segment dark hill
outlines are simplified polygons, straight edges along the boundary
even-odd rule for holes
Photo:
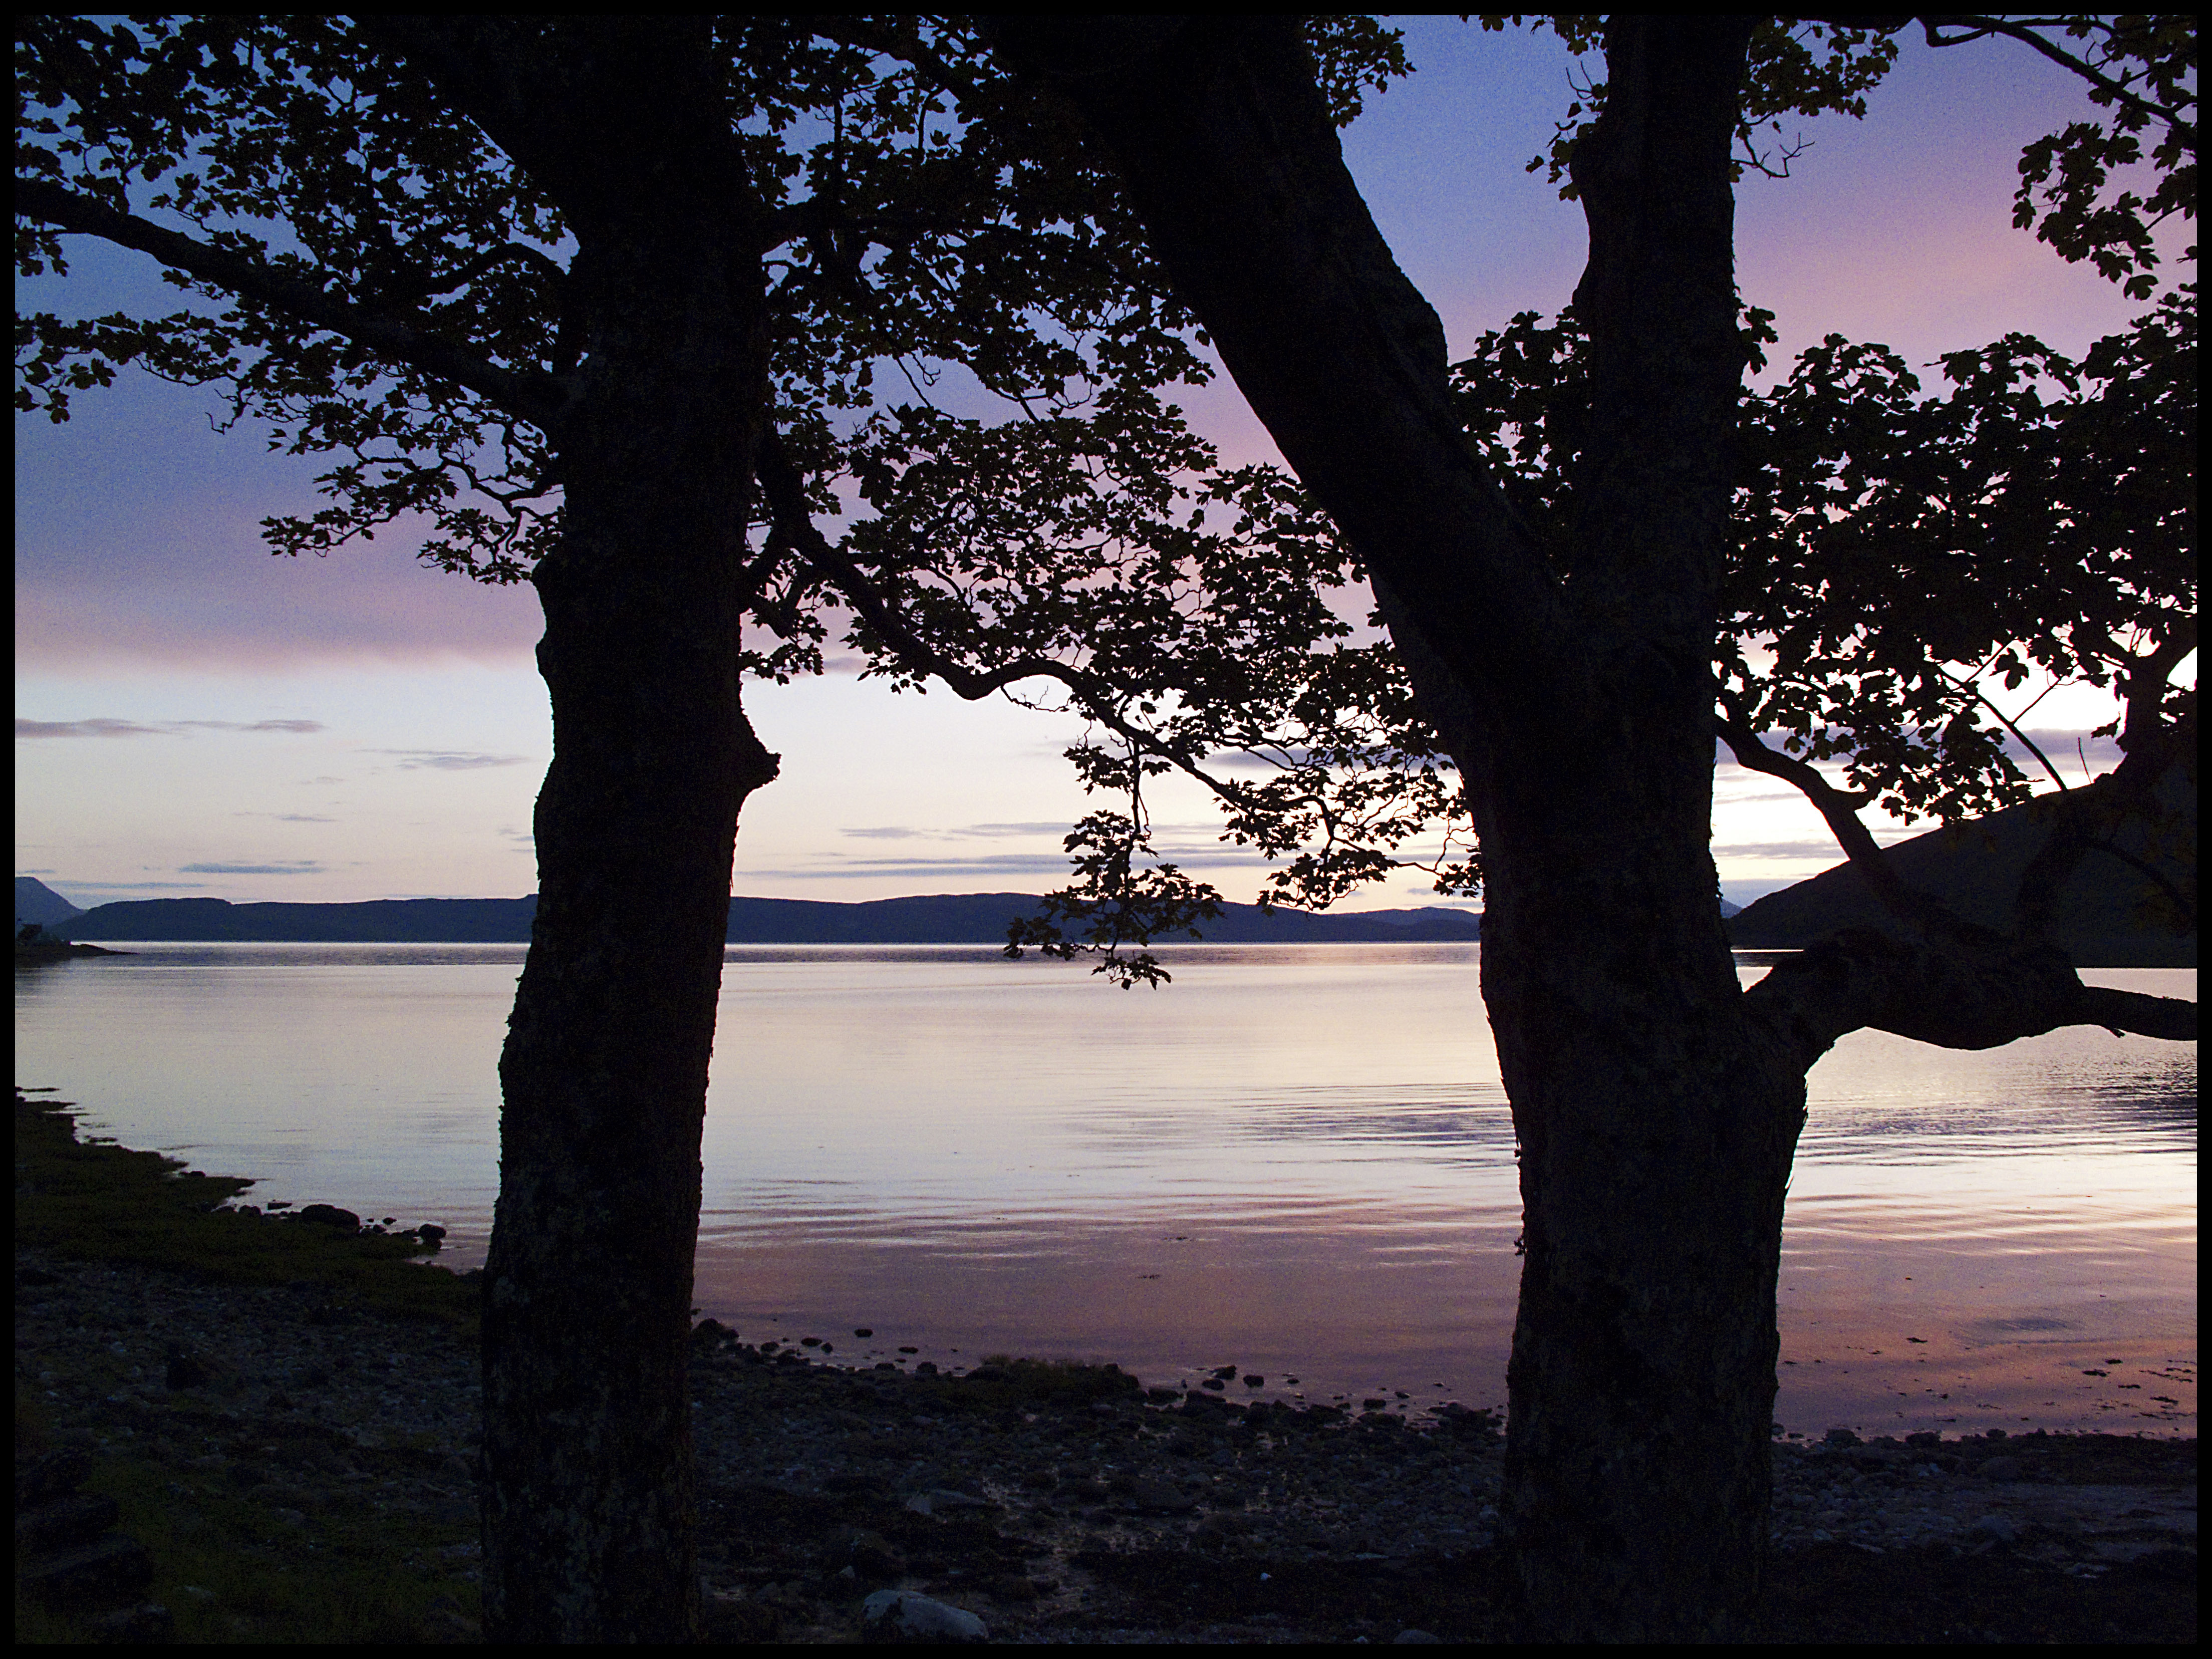
[[[1938,830],[1889,848],[1886,855],[1905,882],[1942,898],[1969,919],[1992,927],[2003,926],[2021,872],[2050,835],[2034,802],[1951,830]],[[2056,936],[2079,967],[2195,967],[2197,936],[2174,934],[2138,921],[2135,914],[2148,885],[2137,872],[2107,854],[2093,851],[2084,858],[2060,899]],[[1857,872],[1846,864],[1755,902],[1728,924],[1732,942],[1740,948],[1802,948],[1845,927],[1870,927],[1893,933],[1904,930],[1873,898]],[[2123,830],[2119,843],[2187,890],[2193,884],[2197,809],[2193,787],[2178,772],[2161,787],[2161,797],[2185,823],[2186,860],[2154,848],[2140,824]]]
[[[537,899],[532,896],[517,899],[416,899],[334,904],[274,902],[235,904],[213,898],[128,901],[97,907],[58,928],[73,939],[191,942],[526,943]],[[1034,895],[1001,893],[918,896],[860,902],[732,897],[726,939],[733,944],[1003,944],[1012,919],[1033,913],[1038,901]],[[1230,904],[1222,918],[1201,929],[1207,943],[1469,942],[1479,936],[1479,918],[1472,913],[1435,908],[1329,915]]]

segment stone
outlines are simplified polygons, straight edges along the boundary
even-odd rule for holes
[[[103,1644],[169,1644],[174,1638],[174,1620],[169,1608],[159,1603],[149,1602],[110,1611],[88,1621],[96,1638]]]
[[[65,1604],[95,1605],[133,1598],[154,1578],[155,1563],[144,1547],[124,1534],[112,1534],[93,1543],[36,1561],[20,1576],[19,1582],[28,1592],[44,1600]]]
[[[1131,1482],[1127,1491],[1127,1501],[1133,1508],[1148,1513],[1177,1515],[1189,1513],[1195,1506],[1194,1500],[1170,1482],[1157,1478],[1139,1476]]]
[[[1394,1644],[1442,1644],[1442,1638],[1424,1630],[1410,1628],[1402,1631],[1393,1639]]]
[[[327,1204],[316,1203],[303,1206],[295,1212],[295,1220],[328,1226],[348,1234],[360,1230],[360,1217],[354,1212]]]
[[[924,1516],[931,1516],[957,1510],[988,1508],[985,1500],[959,1492],[945,1489],[933,1489],[910,1497],[903,1506],[909,1511]]]
[[[1832,1428],[1824,1435],[1824,1443],[1829,1445],[1846,1448],[1856,1447],[1862,1443],[1859,1437],[1850,1430],[1844,1428]]]
[[[2020,1458],[2010,1455],[2000,1455],[1984,1460],[1979,1467],[1979,1473],[1984,1479],[2002,1482],[2017,1481],[2022,1478],[2023,1466]]]
[[[91,1461],[85,1450],[72,1448],[46,1453],[16,1466],[16,1502],[22,1506],[32,1506],[72,1493],[90,1471]]]
[[[118,1523],[119,1509],[113,1498],[96,1493],[79,1493],[60,1498],[16,1515],[15,1540],[18,1548],[38,1552],[88,1545]]]
[[[2009,1517],[1999,1515],[1990,1515],[1977,1518],[1967,1528],[1969,1537],[2007,1543],[2015,1541],[2020,1536],[2020,1525]]]
[[[165,1364],[165,1380],[167,1387],[173,1390],[180,1390],[205,1385],[211,1378],[210,1369],[194,1355],[173,1343],[169,1346]]]
[[[975,1614],[911,1591],[886,1589],[872,1593],[862,1603],[863,1640],[915,1644],[977,1644],[989,1641],[988,1626]]]

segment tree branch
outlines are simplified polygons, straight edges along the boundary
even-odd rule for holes
[[[48,181],[18,178],[15,187],[15,211],[71,233],[94,235],[153,257],[163,264],[317,328],[339,335],[390,361],[425,371],[473,391],[511,415],[550,430],[567,401],[561,383],[548,374],[516,374],[428,333],[422,319],[370,313],[307,282],[285,276],[255,258],[215,247]]]
[[[1812,764],[1771,749],[1753,729],[1740,701],[1725,691],[1719,696],[1727,716],[1718,726],[1739,763],[1749,770],[1776,777],[1799,789],[1822,815],[1845,854],[1878,902],[1897,917],[1941,937],[1979,946],[1999,937],[1965,920],[1934,896],[1903,883],[1853,809],[1865,801],[1833,787]]]
[[[1961,949],[1854,928],[1784,960],[1743,995],[1746,1015],[1766,1027],[1796,1064],[1808,1067],[1842,1036],[1857,1029],[1875,1029],[1947,1048],[1985,1049],[2068,1026],[2097,1024],[2112,1031],[2185,1042],[2197,1037],[2196,1003],[2084,986],[2063,952],[2048,945],[1996,939],[1985,948]]]
[[[1991,713],[2007,732],[2014,737],[2040,763],[2061,792],[2068,791],[2070,787],[2039,746],[2031,739],[2013,719],[1970,681],[1960,682],[1936,664],[1935,671],[1940,677],[1958,689],[1967,692]]]
[[[1590,717],[1591,659],[1540,553],[1490,473],[1468,452],[1450,396],[1443,332],[1434,312],[1398,266],[1352,178],[1294,18],[1021,15],[986,20],[997,51],[1024,77],[1070,100],[1101,143],[1182,300],[1201,318],[1235,380],[1297,474],[1433,644],[1436,660],[1473,694],[1472,704],[1553,730]]]
[[[2193,136],[2194,125],[2179,112],[2139,95],[2075,55],[2035,32],[2035,26],[2047,20],[1975,15],[1933,15],[1918,16],[1930,48],[1951,47],[1996,34],[2017,40],[2092,83],[2126,106]],[[1940,37],[1938,31],[1947,27],[1964,28],[1969,33],[1948,38]]]
[[[1166,761],[1231,804],[1239,804],[1235,791],[1119,714],[1111,689],[1094,677],[1047,656],[1021,656],[988,672],[974,670],[945,655],[924,640],[860,568],[836,549],[814,526],[805,503],[800,475],[773,430],[762,436],[755,465],[763,500],[775,516],[776,532],[811,563],[913,672],[937,678],[965,701],[978,701],[1025,678],[1050,678],[1072,690],[1086,714],[1149,754]]]

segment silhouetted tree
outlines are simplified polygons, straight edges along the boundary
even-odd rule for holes
[[[224,390],[232,417],[268,423],[281,450],[334,458],[320,511],[264,525],[275,551],[321,553],[414,514],[431,521],[424,558],[489,582],[531,581],[546,619],[537,657],[552,698],[555,752],[535,813],[539,901],[501,1064],[501,1184],[483,1304],[485,1616],[495,1640],[685,1640],[698,1633],[696,1507],[685,1371],[704,1105],[738,811],[778,769],[744,711],[743,680],[812,672],[839,605],[915,652],[946,647],[955,690],[975,697],[1043,674],[1100,720],[1128,729],[1152,681],[1120,684],[1088,641],[1179,613],[1158,578],[1195,556],[1237,569],[1178,471],[1212,465],[1158,388],[1206,372],[1117,197],[1060,117],[1014,88],[967,25],[915,18],[279,16],[103,19],[38,15],[18,24],[18,272],[65,275],[64,239],[88,235],[151,256],[193,303],[168,315],[18,316],[18,405],[56,418],[124,364]],[[999,559],[1053,562],[1060,580],[1028,614],[990,619],[963,607],[948,640],[927,592],[965,554],[817,532],[840,479],[911,507],[933,473]],[[1341,120],[1375,78],[1403,68],[1392,37],[1356,17],[1312,21]],[[1020,418],[1013,442],[935,410],[927,389],[954,366]],[[1235,575],[1253,608],[1327,616],[1292,559]],[[1315,515],[1254,475],[1198,487],[1297,536]],[[913,401],[879,407],[879,377]]]
[[[1740,997],[1720,929],[1708,842],[1711,755],[1728,705],[1796,681],[1720,678],[1735,638],[1817,641],[1826,612],[1752,611],[1731,584],[1740,333],[1728,246],[1729,145],[1748,122],[1790,107],[1848,107],[1887,64],[1879,29],[1626,21],[1610,36],[1602,116],[1556,153],[1593,217],[1577,397],[1541,391],[1542,419],[1579,426],[1556,520],[1515,507],[1485,459],[1480,364],[1452,383],[1434,316],[1395,269],[1343,170],[1332,131],[1402,59],[1370,19],[1006,24],[1018,75],[987,52],[972,19],[386,18],[42,19],[19,27],[19,270],[61,270],[63,234],[91,234],[150,254],[218,312],[19,321],[19,402],[54,414],[122,363],[216,385],[296,453],[337,453],[325,511],[268,526],[278,551],[322,551],[410,512],[434,520],[426,556],[484,580],[534,583],[556,749],[537,814],[541,902],[502,1065],[502,1184],[485,1302],[487,1622],[500,1639],[684,1639],[698,1619],[684,1364],[702,1109],[737,811],[776,768],[744,715],[741,680],[815,671],[837,606],[885,672],[972,696],[1045,684],[1103,734],[1074,751],[1087,781],[1127,797],[1076,828],[1081,943],[1144,939],[1203,915],[1212,893],[1148,858],[1145,780],[1176,767],[1215,788],[1233,836],[1282,858],[1276,893],[1323,903],[1470,810],[1482,862],[1442,860],[1439,880],[1488,896],[1484,979],[1522,1142],[1530,1256],[1516,1350],[1510,1528],[1534,1619],[1558,1635],[1715,1632],[1752,1593],[1763,1531],[1780,1200],[1811,1060],[1844,1030],[1944,1016],[1943,1040],[1996,1040],[2075,1018],[2177,1030],[2182,1010],[2089,990],[2033,934],[1843,943]],[[1202,374],[1188,339],[1201,321],[1307,488],[1261,467],[1218,471],[1161,393]],[[2101,129],[2046,157],[2093,241],[2111,228],[2075,156],[2123,160]],[[1948,806],[2003,793],[1984,742],[1927,768]],[[937,407],[927,389],[951,365],[1019,413],[995,422]],[[2122,122],[2178,96],[2106,54]],[[1792,726],[1802,690],[1742,706],[1753,735]],[[1370,578],[1389,641],[1364,640],[1340,613]],[[1226,749],[1276,764],[1258,781],[1210,764]],[[2098,242],[2132,281],[2148,244]],[[866,511],[829,534],[843,482]]]
[[[1591,255],[1574,300],[1572,356],[1514,385],[1499,364],[1540,344],[1525,319],[1454,380],[1436,315],[1399,270],[1348,174],[1297,31],[1273,19],[1021,17],[995,25],[1010,58],[1081,112],[1175,284],[1294,470],[1364,562],[1393,643],[1472,805],[1486,901],[1481,980],[1518,1137],[1526,1249],[1512,1358],[1504,1528],[1533,1633],[1557,1640],[1724,1638],[1756,1595],[1767,1528],[1781,1213],[1811,1065],[1844,1033],[1870,1026],[1948,1047],[1984,1048],[2071,1024],[2193,1037],[2195,1005],[2087,987],[2045,934],[2055,882],[2194,742],[2194,691],[2168,683],[2195,643],[2192,526],[2193,356],[2178,305],[2091,356],[2105,393],[2048,422],[2033,418],[2034,379],[2075,369],[2021,340],[1951,360],[1959,393],[1932,406],[1899,404],[1894,361],[1830,343],[1739,431],[1746,336],[1734,281],[1731,186],[1755,123],[1788,109],[1850,108],[1887,64],[1905,18],[1796,27],[1750,18],[1612,18],[1601,27],[1607,78],[1570,117],[1553,159],[1586,210]],[[1951,813],[2023,793],[1974,701],[1984,674],[2017,684],[2030,664],[2124,690],[2125,763],[2069,799],[2006,933],[1971,926],[1896,882],[1851,809],[1873,799]],[[2099,194],[2146,126],[2161,131],[2152,210],[2193,211],[2193,26],[2180,19],[1943,19],[1927,22],[1936,43],[2010,33],[2079,72],[2113,116],[2031,148],[2023,204],[2057,171],[2045,236],[2148,294],[2146,204]],[[1741,989],[1719,918],[1709,841],[1714,743],[1805,791],[1911,933],[1839,935]],[[1848,793],[1811,763],[1847,756]],[[1560,19],[1562,33],[1595,45],[1595,20]]]

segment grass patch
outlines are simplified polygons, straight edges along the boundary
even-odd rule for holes
[[[304,1417],[241,1410],[234,1395],[118,1399],[126,1365],[98,1350],[69,1363],[49,1352],[33,1363],[60,1369],[45,1381],[74,1399],[109,1397],[91,1426],[58,1434],[43,1388],[27,1383],[19,1351],[15,1422],[18,1466],[66,1443],[94,1454],[81,1490],[114,1499],[120,1528],[150,1552],[156,1576],[140,1598],[169,1608],[178,1642],[207,1644],[424,1644],[476,1640],[481,1597],[472,1578],[478,1522],[449,1501],[410,1500],[428,1476],[450,1490],[452,1448],[418,1435],[416,1443],[371,1445]],[[251,1181],[191,1171],[175,1158],[80,1138],[69,1103],[29,1099],[17,1092],[15,1243],[46,1259],[160,1268],[231,1285],[320,1287],[330,1308],[430,1323],[466,1344],[477,1335],[477,1285],[416,1259],[436,1247],[419,1234],[337,1227],[230,1207]],[[85,1620],[26,1595],[18,1579],[16,1642],[77,1644],[98,1639]]]
[[[349,1303],[382,1314],[428,1319],[472,1334],[477,1321],[477,1285],[416,1259],[437,1248],[413,1232],[356,1231],[229,1206],[252,1180],[196,1172],[171,1157],[80,1139],[70,1103],[32,1100],[18,1091],[15,1112],[15,1241],[75,1261],[185,1270],[219,1282],[273,1285],[309,1282],[329,1286]]]
[[[178,1458],[217,1447],[244,1450],[240,1427],[211,1409],[164,1412],[160,1434],[111,1440],[82,1488],[116,1500],[121,1528],[147,1547],[155,1564],[155,1579],[141,1598],[170,1608],[177,1642],[195,1644],[424,1644],[472,1639],[481,1608],[478,1588],[461,1576],[471,1558],[443,1553],[477,1541],[474,1519],[441,1522],[384,1512],[374,1494],[378,1484],[428,1453],[352,1451],[362,1474],[358,1497],[307,1515],[284,1508],[285,1488],[236,1490]],[[18,1589],[15,1632],[17,1644],[82,1644],[94,1640],[87,1626],[66,1610],[43,1607]],[[16,1397],[16,1446],[19,1457],[48,1449],[41,1404],[19,1384]],[[245,1436],[261,1450],[262,1431]]]

